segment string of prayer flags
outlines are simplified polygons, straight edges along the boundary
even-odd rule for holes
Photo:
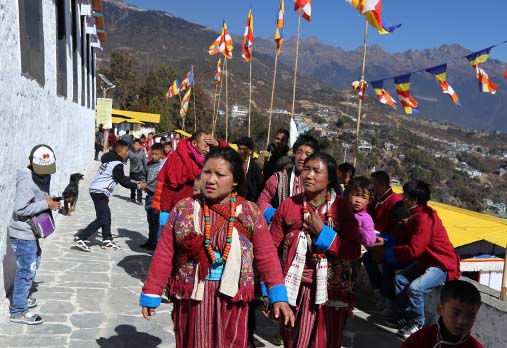
[[[489,79],[488,75],[480,65],[480,64],[484,63],[488,60],[490,51],[492,47],[490,47],[479,51],[478,51],[466,56],[467,60],[468,60],[470,65],[476,69],[476,77],[479,83],[479,87],[482,92],[487,93],[495,94],[498,86]]]
[[[395,88],[396,86],[396,91],[400,99],[401,105],[403,106],[405,114],[411,114],[419,112],[418,107],[418,102],[411,96],[410,91],[410,81],[411,75],[407,74],[400,76],[394,78]]]
[[[451,99],[458,107],[462,106],[460,102],[457,94],[449,83],[447,82],[446,77],[447,64],[443,64],[441,65],[426,69],[426,71],[433,75],[439,83],[441,89],[443,93],[448,95]]]
[[[379,80],[377,81],[371,82],[373,88],[376,94],[379,101],[383,104],[389,105],[395,109],[397,109],[398,104],[394,98],[383,88],[383,80]]]

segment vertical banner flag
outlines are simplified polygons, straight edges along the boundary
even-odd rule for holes
[[[482,92],[487,93],[495,94],[497,89],[497,85],[490,80],[486,72],[481,68],[480,64],[484,63],[488,60],[491,47],[471,54],[466,56],[467,60],[468,60],[470,65],[476,69],[476,77],[479,83],[479,87]]]
[[[358,93],[360,100],[364,100],[365,96],[366,92],[365,94],[366,89],[368,86],[367,82],[365,80],[361,80],[359,81],[355,81],[352,83],[352,87],[353,89],[358,91]]]
[[[369,24],[378,30],[379,34],[387,34],[392,33],[396,29],[402,25],[400,24],[392,26],[385,26],[382,17],[382,0],[346,0],[350,5],[357,9],[359,13],[364,15]]]
[[[291,117],[290,120],[290,134],[289,138],[290,142],[289,144],[291,148],[292,148],[298,137],[298,133],[297,126],[293,117]]]
[[[222,62],[220,57],[219,60],[218,59],[215,75],[215,82],[216,84],[220,84],[222,80]]]
[[[183,119],[185,117],[187,112],[192,88],[189,88],[187,92],[185,94],[182,100],[181,105],[180,111],[180,115]]]
[[[503,75],[505,80],[506,78],[507,80],[507,66],[506,68]]]
[[[176,78],[172,85],[170,86],[165,95],[165,96],[167,100],[170,98],[179,94],[179,80]]]
[[[275,40],[277,47],[277,54],[281,53],[280,52],[284,37],[284,0],[280,0],[280,8],[278,12],[276,24],[276,28],[274,40]]]
[[[451,99],[458,107],[462,106],[460,102],[457,94],[452,87],[446,80],[446,74],[447,64],[443,64],[441,65],[426,69],[426,71],[432,74],[436,79],[439,83],[441,89],[443,93],[448,95]]]
[[[193,86],[194,76],[193,71],[193,67],[191,67],[191,68],[187,74],[186,75],[184,79],[181,83],[179,87],[179,91],[182,92],[188,88],[188,87]]]
[[[242,58],[247,62],[249,62],[251,58],[252,54],[252,48],[254,41],[254,37],[253,18],[252,9],[250,9],[248,14],[243,41],[242,50]]]
[[[394,98],[383,88],[383,80],[377,80],[379,81],[375,81],[371,82],[373,88],[376,94],[378,99],[382,104],[386,104],[389,105],[395,109],[397,109],[398,104]]]
[[[410,91],[410,81],[411,75],[408,74],[400,76],[394,78],[395,88],[396,86],[396,91],[399,97],[405,113],[408,114],[418,113],[418,102],[411,96]]]
[[[294,8],[296,12],[306,20],[309,22],[311,21],[311,9],[312,1],[310,0],[294,0],[295,2],[295,6]]]
[[[228,31],[227,26],[224,19],[221,34],[209,47],[208,51],[210,55],[214,55],[218,53],[222,53],[227,59],[232,59],[233,42],[231,37]]]

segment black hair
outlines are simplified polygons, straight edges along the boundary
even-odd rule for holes
[[[152,151],[159,151],[163,152],[164,148],[164,146],[163,145],[159,143],[156,143],[152,145],[151,150]]]
[[[137,138],[132,142],[136,143],[140,143],[139,144],[141,143],[141,139]]]
[[[377,171],[373,173],[372,172],[371,177],[374,179],[384,184],[386,188],[390,186],[390,178],[386,171]]]
[[[415,199],[418,205],[426,205],[430,198],[430,187],[427,183],[420,180],[414,180],[403,185],[403,192],[407,197],[411,199]]]
[[[128,133],[129,135],[130,130],[128,129],[125,131],[127,135]]]
[[[243,168],[243,161],[240,156],[236,151],[229,147],[223,148],[217,147],[213,147],[207,154],[205,159],[205,163],[210,159],[215,158],[224,160],[229,162],[231,171],[233,175],[233,180],[237,185],[235,191],[243,197],[246,197],[248,193],[245,182],[245,176]]]
[[[355,170],[354,166],[351,163],[345,162],[338,165],[337,169],[341,172],[346,174],[351,178],[353,178],[355,174]]]
[[[296,153],[299,147],[303,145],[305,145],[310,147],[315,151],[313,152],[318,152],[319,150],[319,146],[317,141],[313,136],[306,134],[304,134],[299,136],[293,146],[293,153]],[[335,173],[336,171],[336,164],[335,166]]]
[[[352,178],[347,185],[345,189],[345,193],[346,195],[350,194],[355,191],[359,191],[363,193],[367,192],[371,194],[373,187],[372,183],[368,178],[363,176],[359,176],[359,177]]]
[[[149,135],[154,135],[154,132],[150,132]]]
[[[113,148],[115,152],[119,149],[123,147],[129,147],[128,143],[122,140],[118,140],[114,143]]]
[[[330,155],[326,153],[320,152],[316,152],[310,156],[305,160],[304,165],[306,165],[309,161],[316,160],[320,160],[326,166],[328,173],[328,189],[333,189],[337,192],[342,192],[339,189],[339,185],[337,173],[337,164],[334,158]]]
[[[278,134],[283,134],[285,139],[289,139],[289,132],[288,130],[283,128],[279,128],[276,132],[275,135]]]
[[[198,131],[194,132],[190,138],[189,140],[190,142],[194,141],[198,141],[201,137],[201,136],[205,134],[205,133],[206,132],[198,130],[200,131]]]
[[[160,139],[160,142],[165,141],[167,141],[167,138],[164,136],[163,135]]]
[[[440,297],[440,304],[443,304],[451,299],[457,300],[462,303],[475,305],[480,306],[481,304],[481,296],[477,288],[471,283],[466,281],[460,280],[450,280],[452,281],[447,281],[441,290]]]
[[[237,141],[237,146],[245,146],[249,149],[253,151],[254,149],[254,144],[251,138],[247,137],[243,137]]]
[[[166,147],[164,146],[168,146],[172,147],[172,142],[168,141],[166,141],[166,143],[162,146]]]
[[[403,201],[398,201],[400,202],[395,203],[391,211],[391,216],[393,220],[398,221],[406,219],[410,217],[410,213],[409,209],[405,206]]]

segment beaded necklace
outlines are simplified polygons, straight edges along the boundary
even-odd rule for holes
[[[326,200],[325,198],[326,206],[326,220],[328,220],[324,223],[331,228],[333,228],[332,212],[331,207],[332,203],[331,202],[331,193],[329,190],[326,194]],[[304,196],[303,203],[303,221],[305,218],[309,213],[307,204],[307,200],[306,196]],[[325,258],[325,253],[312,253],[311,256],[318,259]],[[315,207],[316,211],[318,211],[318,207]]]
[[[236,193],[232,192],[230,200],[230,213],[228,221],[228,226],[226,239],[226,243],[223,250],[221,257],[217,258],[215,255],[213,248],[211,244],[211,222],[209,206],[205,199],[204,206],[204,213],[205,229],[204,227],[205,240],[204,244],[208,254],[213,264],[217,264],[219,265],[225,263],[228,257],[230,251],[232,239],[232,234],[236,217],[235,218],[236,210]]]

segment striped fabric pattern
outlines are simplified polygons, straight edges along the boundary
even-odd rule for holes
[[[399,97],[405,113],[408,114],[418,113],[418,102],[411,96],[410,91],[410,82],[411,74],[399,76],[394,78],[395,88],[396,86],[396,91]]]
[[[179,91],[182,92],[188,88],[189,87],[193,86],[194,80],[193,66],[191,69],[187,73],[184,79],[181,83],[179,87]]]
[[[277,54],[281,53],[280,52],[284,37],[284,0],[280,0],[280,8],[278,12],[276,23],[276,28],[274,40],[275,40],[277,47]]]
[[[432,74],[436,79],[438,81],[443,93],[448,95],[451,99],[458,107],[462,106],[460,102],[457,94],[452,87],[447,81],[446,74],[447,64],[443,64],[441,65],[426,69],[426,71]]]
[[[190,87],[183,97],[181,104],[180,112],[180,116],[183,118],[185,117],[187,112],[192,88]]]
[[[179,80],[176,78],[172,85],[170,86],[165,95],[166,99],[167,100],[172,97],[179,94],[180,90],[179,89]]]
[[[383,88],[383,80],[377,80],[379,81],[375,81],[371,82],[373,88],[376,94],[379,101],[383,104],[389,105],[395,109],[397,109],[398,104],[394,98]]]
[[[208,52],[210,55],[214,55],[220,53],[224,55],[228,59],[232,59],[233,42],[231,37],[228,31],[226,23],[224,19],[221,34],[209,47]]]
[[[387,34],[392,33],[396,29],[402,25],[400,24],[392,26],[386,26],[383,21],[382,16],[382,0],[346,0],[351,6],[357,9],[360,14],[363,14],[370,25],[377,29],[380,34]]]
[[[311,21],[311,11],[312,1],[310,0],[295,0],[295,11],[306,20],[309,22]]]
[[[468,60],[470,65],[476,69],[476,77],[479,83],[479,88],[482,92],[486,93],[495,94],[498,86],[490,80],[488,75],[485,70],[479,65],[486,62],[489,58],[489,54],[491,50],[491,47],[478,51],[466,56],[467,60]]]
[[[218,59],[215,75],[215,82],[216,84],[220,84],[222,80],[222,62],[220,57],[219,60]]]
[[[242,58],[247,62],[249,62],[251,58],[252,54],[252,48],[254,41],[254,37],[253,18],[252,9],[250,9],[248,15],[246,23],[243,41],[242,50]]]

